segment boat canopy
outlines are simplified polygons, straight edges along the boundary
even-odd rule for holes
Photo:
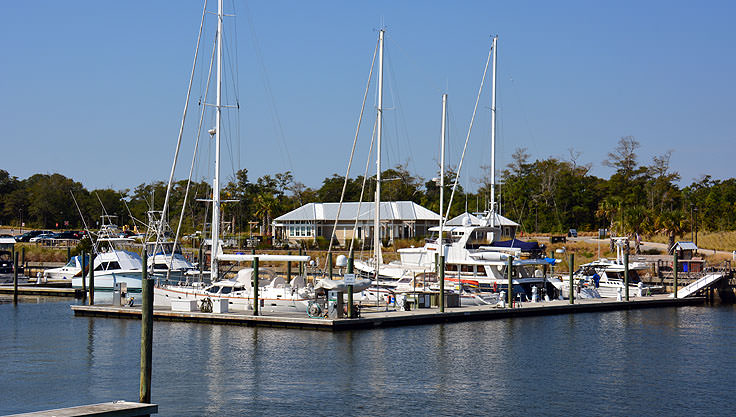
[[[537,242],[526,242],[521,240],[515,239],[504,241],[497,241],[493,243],[493,246],[498,247],[512,248],[516,248],[520,249],[525,252],[539,251],[541,248]]]

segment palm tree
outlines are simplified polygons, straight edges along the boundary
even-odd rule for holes
[[[654,229],[654,225],[651,219],[650,212],[645,208],[641,206],[628,207],[624,212],[624,226],[626,230],[630,232],[629,236],[633,238],[635,242],[635,252],[637,255],[641,254],[640,247],[640,235],[648,233]]]
[[[662,212],[656,219],[656,227],[658,232],[668,235],[668,253],[671,251],[675,244],[675,237],[682,234],[687,230],[688,224],[683,213],[679,210]]]
[[[263,220],[261,234],[267,234],[271,216],[276,202],[272,195],[267,193],[262,193],[257,196],[255,200],[256,210],[255,215]]]

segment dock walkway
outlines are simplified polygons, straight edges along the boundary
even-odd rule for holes
[[[143,416],[158,413],[158,405],[124,401],[116,401],[112,402],[95,404],[49,410],[12,415],[6,417],[56,417],[79,416],[95,416],[118,417]]]
[[[673,299],[664,294],[656,296],[637,298],[628,302],[611,299],[588,299],[578,300],[572,305],[566,300],[562,301],[558,300],[540,303],[525,303],[519,308],[500,308],[489,306],[475,306],[448,308],[443,314],[436,309],[418,309],[411,311],[388,311],[374,308],[362,310],[362,318],[350,319],[310,318],[300,313],[265,313],[256,317],[250,312],[232,312],[224,314],[193,312],[174,312],[168,309],[154,309],[154,320],[249,326],[291,328],[300,329],[334,331],[442,323],[489,320],[513,317],[524,317],[563,314],[597,312],[693,305],[698,305],[706,302],[704,297],[694,297]],[[76,316],[88,316],[131,319],[140,319],[141,313],[140,307],[88,306],[73,305],[71,308]]]

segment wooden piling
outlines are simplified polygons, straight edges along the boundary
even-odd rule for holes
[[[445,285],[445,272],[444,255],[440,253],[439,258],[438,265],[440,290],[439,303],[439,308],[441,313],[445,311],[445,293],[444,289]]]
[[[287,282],[291,283],[292,271],[292,266],[291,261],[287,261]],[[288,255],[291,256],[292,254],[291,250],[290,252],[289,250]]]
[[[624,278],[625,296],[625,300],[629,302],[629,260],[628,247],[627,249],[624,253]]]
[[[570,252],[569,259],[569,302],[570,304],[574,304],[575,295],[574,282],[573,274],[574,272],[574,254]]]
[[[678,298],[678,255],[677,250],[673,251],[673,263],[674,293],[674,299]]]
[[[327,258],[328,256],[328,274],[330,281],[333,277],[333,256],[332,252],[329,252]]]
[[[86,299],[87,295],[86,280],[86,256],[85,251],[82,250],[80,254],[81,258],[81,275],[82,287],[83,299]]]
[[[513,262],[514,256],[508,256],[507,261],[507,274],[508,284],[507,282],[508,289],[507,300],[508,306],[510,309],[513,305],[513,287],[512,278],[513,274],[512,273]]]
[[[348,318],[353,318],[353,303],[354,305],[353,296],[353,285],[348,285]],[[354,273],[354,252],[352,248],[348,260],[347,269],[347,273],[352,274]]]
[[[68,245],[67,248],[67,254],[66,261],[68,262],[71,258],[71,249]]]
[[[89,305],[94,305],[94,263],[95,255],[93,251],[90,255],[89,274]]]
[[[253,261],[253,315],[258,317],[259,313],[259,296],[258,292],[259,286],[258,288],[259,272],[259,258],[254,256]]]
[[[147,278],[147,255],[144,248],[142,260],[142,270],[141,274],[142,282],[141,332],[141,349],[139,398],[139,402],[144,403],[151,403],[152,352],[153,332],[153,288],[154,280]]]
[[[17,303],[18,299],[18,261],[19,257],[18,256],[18,252],[14,251],[13,254],[14,257],[13,262],[14,260],[13,269],[13,299],[14,303]]]

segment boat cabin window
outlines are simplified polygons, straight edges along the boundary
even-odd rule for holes
[[[231,293],[233,288],[229,286],[223,286],[221,292],[221,294],[229,294]]]
[[[66,267],[76,267],[76,258],[72,257],[69,261],[65,266]]]
[[[207,288],[207,292],[214,294],[216,294],[220,292],[220,286],[213,286],[208,289]]]
[[[109,270],[122,269],[117,261],[111,261],[109,262],[102,262],[94,268],[96,269],[94,270]]]
[[[164,262],[156,262],[153,267],[154,269],[161,270],[166,270],[167,268],[167,264]]]

